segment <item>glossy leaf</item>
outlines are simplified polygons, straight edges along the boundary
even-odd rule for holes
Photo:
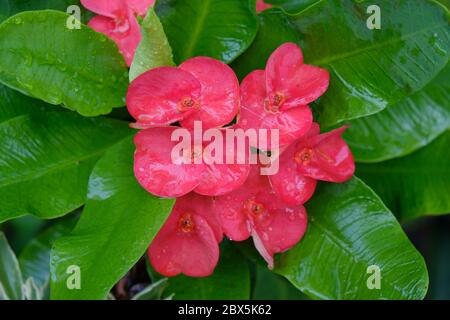
[[[450,128],[450,67],[447,66],[437,77],[422,90],[394,105],[374,115],[354,120],[344,136],[351,148],[356,160],[360,162],[377,162],[408,154],[428,144],[445,131]]]
[[[345,184],[320,184],[315,196],[306,205],[309,216],[309,226],[306,234],[299,244],[279,257],[275,270],[284,276],[298,288],[311,297],[323,299],[422,299],[426,294],[428,283],[428,276],[423,258],[410,242],[393,215],[385,206],[373,191],[356,177]],[[373,272],[367,272],[369,266],[379,267],[381,278],[380,289],[369,289],[367,283]]]
[[[269,1],[264,1],[266,2],[274,5],[279,6],[285,10],[287,12],[291,14],[297,14],[303,11],[303,10],[307,10],[309,7],[313,6],[322,1],[323,0],[267,0]]]
[[[174,64],[172,57],[172,50],[169,44],[162,25],[158,17],[155,13],[153,8],[150,8],[147,14],[141,25],[141,29],[142,39],[136,51],[130,70],[129,76],[131,81],[144,72],[153,68],[161,66],[173,66]]]
[[[268,270],[266,266],[257,265],[256,268],[255,285],[252,292],[252,300],[305,300],[309,298],[305,295],[295,287],[287,280],[281,276]]]
[[[170,199],[159,199],[151,195],[141,188],[133,175],[133,153],[135,148],[131,138],[126,138],[105,154],[96,165],[90,177],[88,195],[88,199],[80,219],[74,230],[67,236],[57,240],[53,247],[51,255],[51,299],[105,299],[110,290],[142,256],[167,217],[173,205],[174,201]],[[66,272],[70,266],[78,266],[81,275],[80,290],[69,290],[65,283],[71,274]]]
[[[305,37],[304,49],[305,63],[322,66],[329,70],[331,74],[330,87],[320,102],[319,122],[325,126],[331,126],[344,120],[353,119],[376,113],[421,89],[438,74],[448,61],[450,48],[450,30],[448,26],[448,12],[440,5],[434,1],[412,0],[378,0],[374,1],[331,0],[319,1],[293,18],[298,29]],[[378,5],[381,9],[381,30],[367,28],[367,20],[372,14],[366,13],[369,5]]]
[[[266,10],[258,15],[259,23],[259,27],[257,35],[250,47],[239,57],[231,65],[240,79],[242,79],[253,70],[260,69],[265,69],[266,62],[273,51],[285,42],[290,42],[299,43],[300,35],[295,29],[293,25],[285,14],[278,9],[274,9],[270,10]]]
[[[15,300],[19,300],[23,298],[22,287],[22,276],[17,259],[14,253],[10,247],[6,238],[2,231],[0,233],[0,295],[3,295],[5,299]]]
[[[162,22],[163,26],[173,50],[175,63],[179,64],[194,56],[208,56],[229,63],[246,50],[253,40],[257,31],[257,20],[254,0],[191,0],[187,1],[167,0],[158,0],[155,9]]]
[[[81,29],[70,29],[66,26],[68,15],[59,11],[45,10],[43,11],[23,12],[9,18],[0,25],[0,81],[10,87],[29,95],[55,105],[61,104],[86,116],[92,116],[109,113],[113,108],[123,106],[128,83],[128,73],[124,62],[115,44],[105,36],[94,31],[85,25],[81,25]]]
[[[450,154],[449,150],[450,142],[450,131],[446,131],[444,134],[427,146],[405,157],[400,158],[375,164],[359,164],[357,167],[357,173],[383,200],[386,205],[397,215],[403,219],[410,219],[424,215],[441,214],[445,214],[450,212],[450,184],[449,180],[450,172]]]
[[[182,275],[168,279],[169,284],[165,292],[167,294],[174,294],[173,298],[176,300],[182,300],[186,299],[191,300],[240,300],[249,299],[250,295],[250,274],[247,262],[237,249],[233,247],[230,243],[222,243],[221,248],[221,256],[218,264],[212,276],[201,278],[192,278]]]
[[[59,238],[70,233],[78,218],[77,216],[71,216],[55,223],[54,224],[39,234],[30,241],[21,252],[19,256],[19,262],[23,276],[26,279],[32,277],[37,287],[42,288],[49,286],[50,280],[50,269],[49,265],[50,261],[50,253],[53,243]]]
[[[27,214],[31,214],[41,218],[52,218],[60,216],[72,211],[84,203],[86,194],[88,177],[95,163],[107,149],[132,132],[125,122],[104,118],[84,118],[72,112],[66,111],[54,111],[25,114],[0,123],[0,180],[0,222]]]

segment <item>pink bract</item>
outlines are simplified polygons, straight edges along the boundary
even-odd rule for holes
[[[308,131],[312,122],[312,113],[307,105],[321,96],[327,89],[329,82],[329,74],[327,70],[304,64],[301,49],[293,43],[286,43],[275,50],[268,60],[265,71],[257,70],[249,74],[243,81],[241,85],[241,111],[237,124],[243,128],[266,129],[279,129],[280,137],[280,146],[286,145],[296,140]],[[278,147],[270,145],[271,148]]]
[[[136,151],[134,157],[134,172],[138,181],[148,192],[161,197],[178,197],[194,191],[200,194],[212,196],[221,195],[236,189],[244,183],[251,167],[246,163],[242,164],[225,164],[216,164],[204,160],[209,143],[197,141],[193,133],[188,147],[192,151],[188,154],[182,150],[174,151],[179,143],[178,140],[172,141],[172,136],[179,127],[156,127],[139,131],[135,138]],[[217,130],[225,144],[224,130]],[[226,157],[224,153],[221,157]]]
[[[259,166],[253,166],[249,177],[246,183],[240,188],[224,196],[216,197],[214,205],[225,235],[234,241],[242,241],[252,236],[256,248],[267,262],[270,269],[274,267],[273,255],[287,250],[299,242],[305,232],[307,224],[307,219],[306,212],[303,206],[289,206],[280,200],[273,191],[269,183],[267,176],[261,176],[259,170]]]
[[[218,127],[222,127],[232,121],[239,109],[239,83],[232,69],[220,61],[206,57],[196,57],[186,61],[178,67],[164,67],[156,68],[146,72],[135,79],[130,85],[127,96],[127,106],[130,113],[137,121],[136,127],[142,128],[161,125],[167,125],[179,121],[182,127],[192,128],[194,121],[199,120],[205,129]]]
[[[214,270],[219,258],[219,244],[223,238],[222,230],[213,210],[213,205],[212,198],[200,196],[193,193],[182,197],[178,198],[172,211],[169,217],[153,241],[148,251],[151,263],[157,272],[165,276],[174,276],[181,273],[193,277],[204,277],[210,275]]]

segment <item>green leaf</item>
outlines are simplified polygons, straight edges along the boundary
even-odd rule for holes
[[[424,215],[445,214],[450,213],[450,182],[449,178],[450,174],[450,154],[449,150],[450,142],[450,131],[446,131],[440,137],[424,148],[420,149],[412,154],[408,156],[375,164],[359,164],[357,167],[357,173],[367,184],[373,188],[391,210],[403,219],[410,219]]]
[[[342,184],[321,183],[313,198],[306,206],[309,216],[309,225],[305,237],[292,249],[278,257],[276,271],[284,276],[302,291],[313,298],[330,299],[421,299],[425,296],[428,285],[428,276],[423,258],[410,242],[395,218],[371,189],[356,177],[346,183]],[[378,266],[381,277],[380,289],[368,289],[367,282],[372,283],[373,272],[368,273],[368,266]]]
[[[164,291],[167,287],[168,283],[167,284],[168,278],[164,278],[156,282],[152,283],[143,290],[137,294],[131,299],[133,300],[161,300]]]
[[[344,120],[353,119],[376,113],[419,90],[432,80],[446,64],[449,58],[450,44],[450,36],[448,24],[449,13],[440,5],[433,1],[413,0],[375,0],[354,2],[350,0],[319,1],[293,18],[298,30],[305,36],[304,54],[306,63],[322,66],[329,70],[331,74],[330,88],[320,101],[319,120],[323,126],[331,126]],[[378,5],[381,9],[381,29],[370,30],[365,23],[371,14],[365,13],[369,5]]]
[[[104,118],[85,118],[69,111],[53,111],[22,115],[0,123],[0,191],[0,222],[27,214],[31,214],[41,218],[52,218],[61,216],[81,206],[85,201],[88,177],[95,163],[105,151],[132,132],[125,122]]]
[[[43,291],[42,289],[38,287],[33,278],[29,277],[22,286],[24,294],[24,298],[27,300],[42,300],[43,298]]]
[[[174,293],[174,300],[240,300],[249,299],[250,295],[250,275],[248,263],[236,248],[229,243],[225,242],[221,244],[221,255],[220,260],[212,276],[201,278],[193,278],[182,275],[177,276],[169,279],[169,285],[165,292],[169,294]]]
[[[52,107],[45,103],[39,100],[31,98],[11,89],[0,83],[0,124],[5,121],[21,115],[32,113],[38,113],[43,111],[52,110]]]
[[[229,63],[246,50],[253,40],[257,31],[257,21],[254,0],[191,0],[187,1],[167,0],[158,0],[155,9],[161,20],[174,53],[174,60],[178,64],[194,56],[208,56]]]
[[[306,300],[307,296],[305,295],[284,278],[268,270],[266,266],[256,265],[256,275],[255,284],[252,295],[252,300]]]
[[[129,73],[130,82],[138,76],[148,70],[161,66],[173,66],[174,64],[172,56],[172,50],[170,46],[161,23],[153,8],[150,8],[144,20],[141,25],[141,29],[142,39],[136,51]]]
[[[399,103],[374,115],[358,119],[352,122],[350,127],[346,132],[344,136],[351,148],[356,160],[360,162],[377,162],[406,155],[428,144],[445,131],[450,128],[450,82],[450,67],[447,66],[437,77],[422,90],[403,100]]]
[[[97,163],[90,177],[89,184],[88,199],[79,222],[71,234],[56,241],[53,247],[51,255],[51,299],[105,299],[110,290],[142,256],[170,212],[174,201],[170,199],[159,199],[151,195],[142,188],[135,179],[133,171],[133,153],[135,149],[131,138],[126,138],[105,154]],[[66,272],[70,266],[78,266],[80,271],[80,289],[70,290],[66,284],[71,274]]]
[[[2,231],[0,233],[0,296],[4,296],[3,298],[14,300],[18,300],[23,299],[22,286],[22,276],[17,259],[14,253],[10,247],[6,238]]]
[[[123,106],[125,102],[125,96],[128,84],[128,74],[126,66],[115,44],[105,36],[84,25],[79,29],[69,29],[66,25],[69,15],[56,11],[47,10],[20,13],[3,22],[0,26],[0,81],[12,88],[56,106],[61,104],[86,116],[92,116],[109,113],[113,108]]]
[[[290,42],[299,43],[300,36],[286,15],[280,9],[273,9],[269,10],[266,10],[258,15],[259,23],[259,29],[255,39],[247,51],[245,52],[233,62],[231,66],[235,71],[240,79],[242,79],[253,70],[260,69],[265,69],[266,62],[273,51],[285,42]]]
[[[50,253],[53,243],[59,238],[70,233],[78,219],[78,216],[71,216],[56,222],[54,224],[39,234],[27,244],[27,245],[21,252],[19,256],[19,262],[24,278],[33,277],[35,283],[37,287],[42,288],[50,284],[50,269],[49,265],[50,261]]]
[[[304,10],[306,10],[310,7],[315,5],[324,0],[267,0],[264,2],[279,6],[285,10],[287,12],[291,14],[297,14]]]

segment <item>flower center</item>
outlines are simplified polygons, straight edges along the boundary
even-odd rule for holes
[[[314,153],[314,151],[310,148],[303,148],[303,149],[295,153],[294,158],[295,161],[299,164],[306,165],[312,160]]]
[[[285,99],[284,95],[281,93],[277,92],[271,97],[266,99],[264,105],[265,103],[265,109],[270,112],[278,112],[283,103],[284,103]]]
[[[265,212],[265,208],[263,204],[259,203],[252,199],[248,199],[244,204],[244,206],[245,210],[253,216],[255,217],[259,217]]]
[[[199,109],[200,105],[199,103],[190,97],[185,97],[178,102],[177,106],[177,110],[180,112],[185,112],[194,109],[194,110]]]
[[[193,221],[192,217],[190,213],[183,213],[180,217],[180,218],[178,222],[178,229],[183,232],[186,233],[188,233],[193,232],[195,225]]]

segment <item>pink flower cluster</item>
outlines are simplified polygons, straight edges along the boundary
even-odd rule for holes
[[[208,276],[213,272],[219,258],[219,244],[225,234],[232,241],[242,241],[252,237],[256,247],[270,268],[274,267],[274,254],[286,251],[300,241],[306,231],[307,217],[303,204],[310,199],[315,190],[317,181],[343,182],[351,178],[354,172],[354,161],[351,151],[341,136],[345,127],[321,134],[318,124],[314,123],[309,104],[325,92],[329,83],[329,73],[324,69],[304,64],[301,49],[293,43],[286,43],[275,50],[268,60],[265,70],[257,70],[249,74],[240,85],[232,69],[221,62],[207,57],[195,57],[176,67],[159,67],[142,74],[131,83],[127,96],[127,106],[130,113],[137,121],[133,126],[140,129],[135,138],[134,173],[139,182],[148,192],[161,197],[176,197],[176,203],[169,217],[149,247],[150,260],[155,270],[166,276],[174,276],[181,273],[194,277]],[[279,171],[271,176],[260,175],[260,165],[230,163],[210,164],[202,156],[206,147],[203,141],[192,138],[192,152],[173,159],[174,143],[171,138],[175,130],[181,127],[192,131],[195,121],[200,121],[204,128],[218,128],[223,133],[230,128],[279,130],[279,145],[270,142],[266,151],[278,151]],[[232,121],[236,116],[237,123],[226,128]]]

